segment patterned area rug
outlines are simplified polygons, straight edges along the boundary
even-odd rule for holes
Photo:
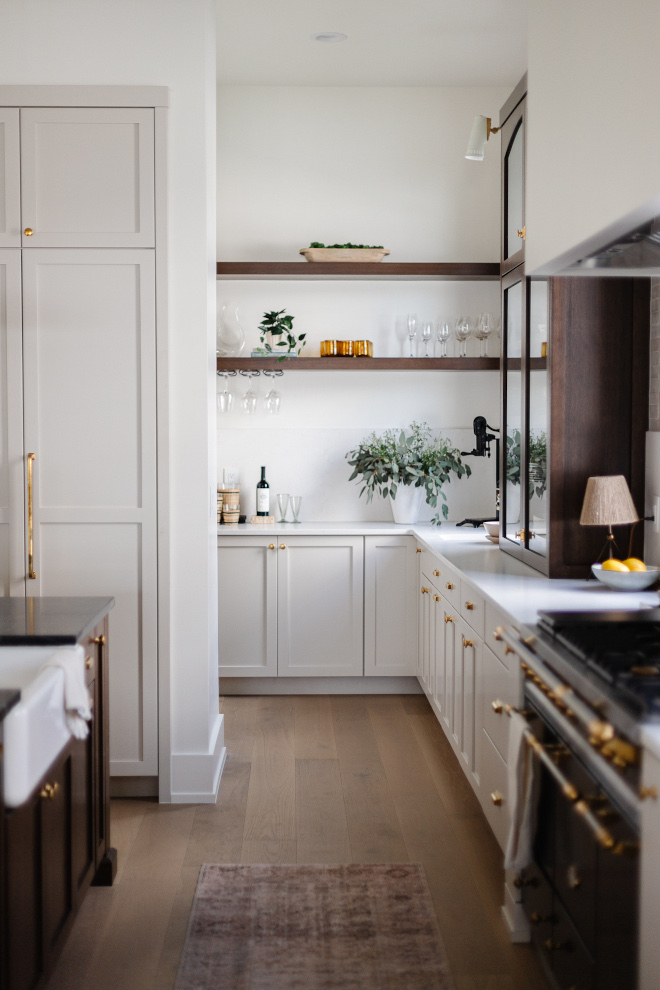
[[[202,865],[175,990],[343,990],[450,990],[453,986],[422,865],[406,864],[335,865]]]

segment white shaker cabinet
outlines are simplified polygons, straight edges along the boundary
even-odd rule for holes
[[[25,596],[25,574],[24,499],[22,332],[21,297],[21,251],[14,249],[0,249],[0,596]]]
[[[278,676],[361,676],[363,672],[363,538],[346,536],[286,537],[278,544]]]
[[[365,676],[414,676],[416,671],[417,645],[417,567],[414,538],[406,536],[366,536],[364,542],[365,591],[364,670]]]
[[[21,247],[20,185],[20,150],[19,109],[9,107],[0,107],[0,247]]]
[[[154,109],[116,108],[21,108],[21,226],[23,247],[154,247]]]
[[[218,571],[219,677],[254,677],[277,676],[277,575],[278,559],[277,544],[274,537],[237,536],[218,538]]]

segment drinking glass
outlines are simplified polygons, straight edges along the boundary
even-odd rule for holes
[[[253,415],[256,413],[257,409],[258,398],[256,394],[252,389],[251,385],[249,385],[247,390],[241,398],[240,404],[242,412],[247,415]]]
[[[413,341],[416,335],[417,329],[417,315],[414,313],[409,313],[407,319],[408,338],[410,342],[410,357],[414,357],[413,348]]]
[[[286,514],[288,510],[290,495],[288,494],[277,494],[277,504],[280,517],[278,522],[282,523],[286,523]]]
[[[425,344],[425,357],[428,358],[429,356],[428,351],[428,347],[433,335],[433,331],[434,327],[432,322],[425,322],[422,326],[422,339]]]
[[[270,391],[264,396],[264,406],[267,412],[272,415],[278,415],[279,413],[281,401],[281,395],[273,386]]]
[[[233,395],[228,388],[228,374],[224,374],[222,377],[224,378],[224,387],[222,392],[217,393],[217,407],[220,413],[225,414],[231,411],[233,403]]]
[[[291,496],[290,499],[291,506],[293,518],[293,523],[299,523],[300,521],[298,517],[300,512],[302,500],[302,496]]]
[[[445,358],[447,355],[447,342],[451,336],[451,324],[447,321],[438,323],[436,334],[436,338],[441,347],[440,356]]]
[[[474,335],[480,342],[480,357],[486,357],[487,353],[488,340],[494,331],[494,319],[492,314],[484,312],[480,314],[476,327],[474,331]]]
[[[239,306],[234,303],[228,303],[223,304],[217,330],[216,343],[217,355],[227,357],[235,357],[240,355],[244,348],[246,343],[244,332],[240,321]]]
[[[460,344],[459,357],[467,357],[467,341],[472,333],[473,327],[468,317],[460,316],[456,321],[454,331],[455,337]]]

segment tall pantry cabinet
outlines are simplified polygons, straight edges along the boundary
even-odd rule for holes
[[[126,106],[55,106],[56,86],[46,106],[24,105],[0,107],[0,594],[18,596],[113,595],[117,601],[109,622],[113,661],[110,676],[110,768],[114,776],[155,777],[158,772],[158,557],[157,500],[155,108]],[[17,94],[48,95],[47,87],[16,87]]]

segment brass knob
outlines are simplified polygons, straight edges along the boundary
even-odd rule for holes
[[[268,548],[271,550],[275,549],[275,544],[271,543]]]
[[[465,603],[465,606],[467,610],[474,610],[474,603],[469,601]]]
[[[526,530],[522,529],[519,531],[515,532],[514,537],[523,540],[525,539],[525,531]]]
[[[57,794],[59,790],[59,785],[56,781],[53,785],[46,783],[40,792],[40,796],[42,799],[46,799],[50,800],[54,799]]]
[[[104,634],[94,638],[92,641],[95,645],[105,645],[105,638]]]
[[[503,797],[501,793],[497,791],[492,792],[490,796],[492,803],[496,806],[501,806],[503,801]]]
[[[499,626],[493,630],[493,636],[496,641],[502,641],[502,633],[505,627]]]
[[[503,710],[503,702],[498,699],[491,702],[491,707],[495,714],[502,714]]]
[[[524,226],[516,231],[517,235],[519,238],[524,240],[526,237],[526,226]]]
[[[440,601],[440,597],[439,595],[435,595],[434,594],[433,599],[435,602],[439,602]]]
[[[437,577],[441,576],[440,575],[440,571],[436,569],[436,570],[433,571],[433,575]]]
[[[421,553],[422,551],[422,549],[420,548],[416,548],[416,553]]]
[[[463,645],[465,648],[469,647],[473,647],[474,645],[472,641],[463,637],[462,639]]]
[[[449,582],[446,585],[447,590],[453,590],[454,588],[454,584]]]
[[[286,549],[286,545],[284,544],[280,544],[280,549]]]
[[[453,617],[448,615],[447,614],[444,618],[445,623],[453,622]]]
[[[90,655],[85,658],[85,668],[88,670],[92,668],[93,664],[93,659]]]
[[[29,237],[33,235],[33,231],[31,228],[27,227],[24,230],[24,235]]]

